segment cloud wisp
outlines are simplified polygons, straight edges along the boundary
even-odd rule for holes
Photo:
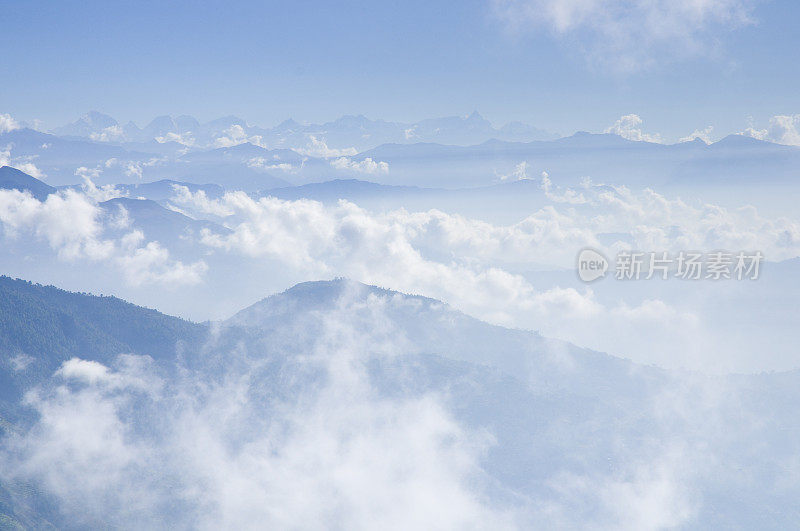
[[[511,31],[524,32],[542,29],[554,35],[568,47],[574,47],[598,68],[623,73],[629,73],[651,68],[661,63],[704,56],[712,56],[719,53],[718,39],[730,30],[752,23],[753,0],[658,0],[652,1],[620,0],[493,0],[494,13]]]

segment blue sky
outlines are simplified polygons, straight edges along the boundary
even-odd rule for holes
[[[0,36],[0,111],[29,122],[38,118],[46,128],[58,126],[93,108],[142,125],[158,114],[191,114],[203,120],[233,113],[265,127],[288,118],[318,122],[353,113],[392,120],[413,121],[427,117],[468,113],[476,109],[497,124],[516,119],[560,133],[604,129],[622,114],[637,113],[644,121],[644,129],[673,139],[713,124],[717,136],[747,127],[749,118],[762,128],[772,115],[800,113],[796,52],[800,35],[796,30],[800,4],[789,1],[731,0],[656,0],[654,11],[646,11],[633,1],[587,0],[588,10],[568,10],[579,3],[566,0],[471,0],[448,2],[406,0],[402,2],[206,2],[199,6],[192,2],[0,2],[3,15]],[[703,6],[702,14],[675,10],[675,6]]]

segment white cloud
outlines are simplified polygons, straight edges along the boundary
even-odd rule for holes
[[[18,169],[37,179],[42,180],[46,179],[46,174],[39,169],[34,163],[30,162],[22,162],[20,163],[14,163],[14,166]]]
[[[153,158],[146,160],[122,160],[115,158],[111,158],[106,160],[104,164],[105,168],[121,167],[126,176],[140,180],[142,179],[145,168],[156,166],[162,163],[167,159],[163,158]]]
[[[681,143],[692,141],[696,139],[699,139],[709,145],[712,141],[713,126],[710,125],[701,130],[699,128],[689,135],[681,138],[677,141]]]
[[[197,140],[193,137],[193,133],[189,131],[186,132],[182,133],[167,132],[164,136],[155,137],[155,139],[158,143],[162,143],[175,142],[183,145],[189,147],[193,146]]]
[[[318,138],[313,135],[309,135],[309,140],[307,146],[304,148],[293,148],[293,150],[302,155],[320,158],[351,157],[357,154],[357,150],[354,148],[335,149],[328,146],[324,138]]]
[[[0,221],[6,234],[16,238],[21,232],[31,231],[38,237],[46,240],[62,259],[76,259],[84,256],[93,259],[103,259],[109,257],[113,250],[113,243],[99,239],[102,228],[99,218],[99,210],[94,203],[81,194],[71,190],[49,195],[45,201],[38,201],[29,194],[11,190],[1,190],[0,195]]]
[[[751,23],[751,13],[756,1],[749,0],[494,0],[495,14],[513,31],[526,31],[541,28],[548,30],[568,45],[578,48],[591,62],[617,71],[628,72],[650,67],[662,62],[716,53],[721,35],[737,27]]]
[[[141,181],[143,174],[142,166],[139,162],[133,161],[129,161],[126,165],[124,172],[126,176],[131,177],[135,177]]]
[[[770,120],[768,129],[756,129],[751,126],[741,133],[741,134],[762,140],[787,145],[800,146],[800,114],[795,115],[779,115],[773,116]]]
[[[142,246],[137,246],[118,256],[116,260],[123,271],[128,282],[133,285],[158,284],[168,285],[199,284],[208,268],[207,264],[202,260],[189,264],[171,259],[169,251],[157,242],[151,241]]]
[[[234,215],[235,209],[218,201],[212,200],[208,198],[204,190],[199,190],[193,194],[186,186],[175,184],[171,185],[175,195],[171,199],[173,202],[191,207],[196,210],[213,216],[222,218]]]
[[[127,283],[134,286],[155,283],[173,285],[198,283],[208,266],[202,260],[188,265],[178,260],[172,259],[167,249],[155,242],[143,242],[141,238],[131,239],[130,232],[115,238],[107,232],[126,228],[130,224],[125,211],[109,214],[97,205],[97,200],[114,193],[113,189],[106,188],[98,189],[89,181],[85,184],[86,194],[71,189],[49,195],[44,201],[39,201],[28,193],[15,190],[0,190],[0,224],[6,237],[10,240],[5,243],[18,242],[27,248],[38,241],[45,242],[60,260],[71,261],[107,262],[116,266]]]
[[[18,157],[12,157],[11,151],[14,144],[10,144],[0,149],[0,167],[5,166],[10,166],[20,170],[29,175],[40,180],[44,180],[46,178],[46,174],[39,169],[32,161],[36,159],[37,155]]]
[[[13,117],[8,114],[0,114],[0,134],[9,132],[20,128],[19,124]]]
[[[253,157],[247,161],[247,167],[265,170],[278,170],[289,173],[296,173],[300,169],[295,167],[291,164],[271,161],[263,157]]]
[[[372,175],[381,174],[387,174],[389,171],[389,163],[381,161],[376,162],[372,158],[368,157],[361,161],[355,161],[346,157],[340,157],[331,161],[330,160],[330,165],[336,169],[368,174]]]
[[[610,133],[615,134],[623,138],[634,141],[642,141],[656,143],[662,143],[661,135],[657,134],[644,133],[641,127],[643,122],[641,118],[635,114],[629,114],[621,117],[612,125],[605,129],[603,133]]]
[[[547,171],[542,171],[541,187],[548,199],[556,203],[563,203],[582,204],[587,203],[587,200],[582,193],[569,188],[564,191],[560,194],[556,193],[552,182]]]
[[[263,138],[259,135],[248,135],[242,126],[237,124],[234,124],[223,132],[223,134],[214,139],[214,147],[221,148],[234,146],[246,143],[250,143],[262,147],[267,147],[263,142]]]
[[[67,379],[73,379],[92,384],[109,380],[111,376],[107,367],[97,362],[84,360],[77,358],[73,358],[65,362],[55,374]]]
[[[76,169],[74,174],[83,180],[81,187],[84,194],[93,201],[97,203],[120,197],[126,196],[127,192],[120,191],[111,184],[103,185],[99,187],[94,184],[93,180],[99,178],[103,170],[100,166],[91,169],[83,166]]]
[[[127,140],[123,128],[119,125],[115,125],[104,128],[99,132],[93,132],[89,135],[91,140],[102,142],[121,142]]]
[[[510,174],[503,174],[499,176],[501,181],[512,180],[526,180],[529,178],[527,174],[528,164],[525,160],[516,165]]]

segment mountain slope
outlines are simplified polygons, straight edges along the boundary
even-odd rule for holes
[[[0,400],[7,401],[19,396],[25,387],[51,374],[64,361],[75,356],[109,363],[119,353],[136,353],[162,359],[173,357],[177,343],[196,341],[204,332],[204,327],[175,317],[170,317],[153,310],[140,307],[116,298],[69,292],[50,286],[44,286],[4,276],[0,278],[0,352],[4,353],[0,375]]]
[[[540,389],[574,390],[575,381],[581,381],[580,394],[603,396],[616,392],[609,382],[625,382],[633,396],[643,394],[649,386],[663,382],[664,372],[654,368],[641,367],[619,358],[577,347],[569,343],[544,337],[534,332],[510,329],[488,324],[464,314],[435,299],[396,292],[345,279],[332,280],[301,283],[280,294],[273,295],[239,312],[228,320],[227,324],[253,329],[260,333],[296,329],[299,325],[315,331],[321,323],[315,316],[321,313],[342,310],[358,314],[359,304],[371,299],[383,300],[381,308],[399,336],[403,338],[406,352],[433,354],[460,362],[493,367]],[[366,312],[362,326],[369,329],[372,315]]]
[[[0,189],[11,189],[30,192],[36,199],[43,201],[52,193],[56,192],[55,188],[15,168],[8,166],[4,166],[0,168]]]

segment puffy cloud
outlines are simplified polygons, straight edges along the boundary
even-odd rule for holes
[[[197,211],[217,217],[225,217],[233,215],[235,211],[234,208],[228,206],[218,201],[212,200],[208,198],[204,190],[199,190],[192,194],[187,187],[182,185],[174,184],[172,186],[174,193],[172,201],[181,205],[185,205],[190,207]]]
[[[199,284],[208,268],[207,264],[201,260],[188,265],[171,259],[169,251],[157,242],[151,241],[143,245],[138,245],[117,257],[117,262],[125,273],[126,280],[133,285],[154,284],[172,285],[189,284]]]
[[[321,158],[350,157],[357,154],[357,150],[354,148],[335,149],[329,147],[323,138],[319,138],[314,135],[309,135],[309,140],[305,148],[293,148],[293,150],[305,156]]]
[[[105,168],[121,167],[125,175],[131,178],[142,179],[145,168],[156,166],[164,162],[166,158],[153,158],[146,160],[122,160],[115,158],[111,158],[106,160],[104,164]]]
[[[114,125],[102,129],[100,132],[93,132],[89,134],[91,140],[102,142],[121,142],[126,140],[126,136],[121,125]]]
[[[621,117],[612,125],[605,129],[603,133],[612,133],[629,140],[636,141],[641,141],[657,143],[663,142],[659,134],[651,134],[643,132],[641,127],[643,122],[641,118],[635,114],[629,114]]]
[[[773,116],[770,120],[768,128],[759,130],[749,126],[742,134],[758,139],[786,145],[800,146],[800,114],[796,115],[781,115]]]
[[[387,174],[389,171],[389,163],[381,161],[377,162],[368,157],[361,161],[355,161],[346,157],[340,157],[331,161],[330,165],[336,169],[368,174],[374,175],[377,174]]]
[[[531,27],[548,29],[569,45],[576,46],[590,61],[617,71],[628,72],[653,66],[660,62],[715,53],[720,34],[734,28],[751,23],[751,13],[756,1],[750,0],[655,0],[649,1],[623,0],[494,0],[495,13],[513,31],[528,31]]]
[[[541,187],[548,199],[556,203],[562,203],[583,204],[587,202],[587,200],[582,193],[569,188],[560,194],[556,192],[552,182],[549,177],[549,175],[546,171],[542,171]]]
[[[299,168],[294,167],[291,163],[283,163],[275,161],[270,161],[263,157],[253,157],[247,161],[247,167],[266,170],[278,170],[289,173],[296,173]]]
[[[85,195],[95,202],[103,202],[114,198],[127,196],[127,192],[120,191],[112,184],[103,185],[99,187],[93,183],[93,179],[98,179],[103,170],[100,166],[91,169],[83,166],[76,169],[75,174],[83,180],[81,187]]]
[[[143,174],[142,165],[138,162],[133,161],[129,161],[126,165],[124,172],[126,176],[131,177],[135,177],[141,181]]]
[[[692,133],[688,136],[682,137],[677,141],[681,143],[692,141],[696,139],[699,139],[709,145],[712,141],[713,126],[710,125],[705,128],[701,130],[697,129]]]
[[[165,135],[154,138],[159,143],[175,142],[191,148],[195,144],[196,140],[193,136],[192,132],[177,133],[171,132],[167,132]]]
[[[262,147],[266,147],[261,136],[259,135],[249,135],[240,124],[234,124],[223,132],[223,133],[214,140],[214,147],[221,148],[234,146],[246,143],[250,143]]]
[[[110,372],[107,367],[98,362],[82,360],[78,358],[73,358],[64,362],[56,374],[68,379],[73,379],[92,384],[104,381],[108,381],[111,377]]]
[[[128,284],[135,285],[154,283],[169,285],[198,283],[207,267],[202,260],[188,265],[171,258],[168,250],[155,242],[144,242],[141,233],[129,232],[115,239],[108,232],[128,228],[130,220],[123,208],[120,212],[109,214],[97,205],[97,201],[116,192],[111,188],[99,189],[88,179],[84,185],[85,193],[69,190],[51,194],[43,201],[39,201],[28,193],[15,190],[0,190],[0,224],[7,239],[33,245],[23,237],[32,236],[34,241],[43,241],[56,253],[59,259],[67,261],[87,260],[91,262],[105,261],[116,266]]]
[[[0,114],[0,134],[9,132],[20,128],[20,125],[13,117],[8,114]]]
[[[40,180],[46,179],[46,174],[39,169],[33,162],[15,162],[14,165],[16,168],[31,176]]]
[[[0,167],[5,166],[11,166],[30,175],[35,178],[43,180],[47,177],[33,162],[36,158],[35,156],[12,157],[11,150],[12,152],[13,145],[8,145],[4,148],[0,148]]]
[[[100,211],[94,203],[81,194],[71,190],[49,195],[45,201],[38,201],[29,194],[12,190],[1,190],[0,195],[0,221],[7,235],[15,237],[26,231],[32,231],[34,235],[47,241],[52,249],[56,250],[61,259],[74,259],[85,257],[92,259],[106,259],[113,253],[113,243],[101,240],[102,225],[99,219]]]

